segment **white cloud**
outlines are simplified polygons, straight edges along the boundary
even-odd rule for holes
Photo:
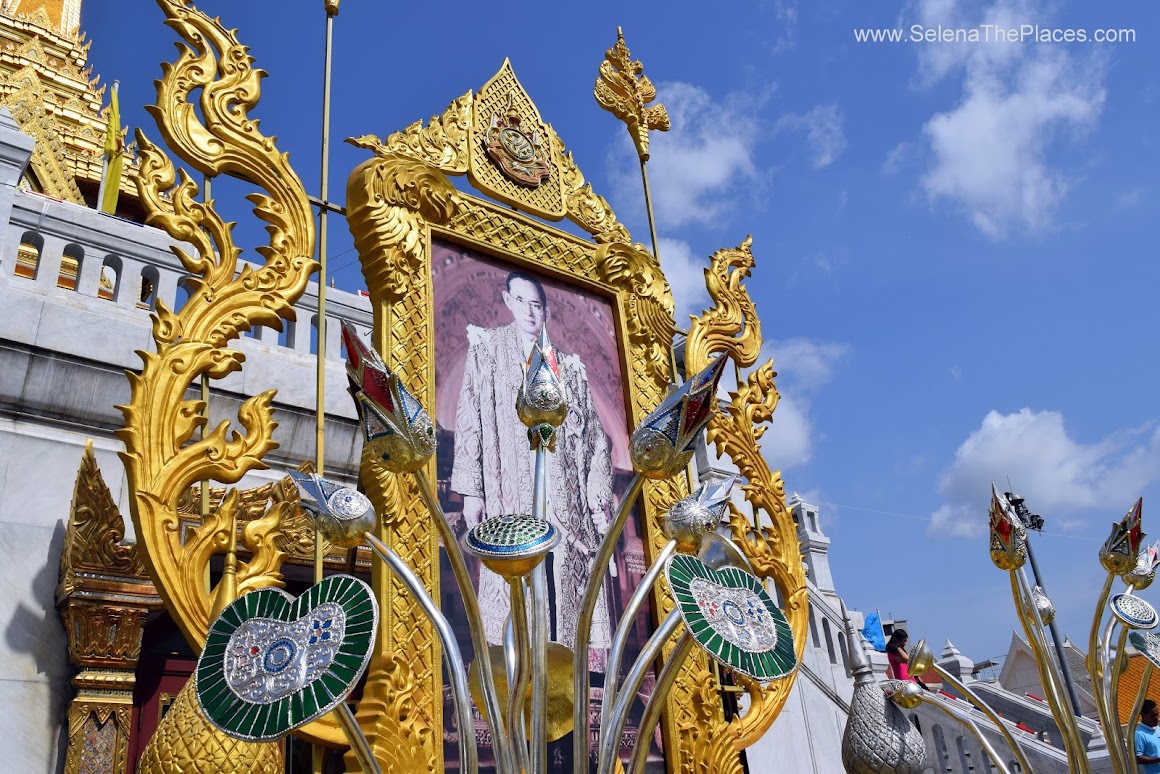
[[[775,370],[778,374],[776,382],[780,397],[769,429],[761,439],[763,455],[772,468],[783,470],[808,463],[812,457],[813,446],[817,433],[810,415],[812,395],[832,379],[838,362],[848,351],[848,347],[842,344],[798,338],[767,342],[763,349],[759,364],[773,356]]]
[[[757,114],[768,95],[736,94],[717,101],[707,91],[690,84],[677,82],[658,85],[658,102],[665,105],[672,122],[671,131],[650,133],[650,160],[647,166],[655,214],[659,223],[669,230],[688,224],[713,222],[732,209],[733,201],[744,192],[751,191],[759,176],[754,160],[754,150],[761,133]],[[631,147],[625,133],[621,146],[610,156],[611,176],[618,200],[626,202],[641,202],[641,179],[634,152],[626,155],[625,146]]]
[[[804,114],[787,114],[778,120],[775,131],[804,131],[813,156],[813,164],[815,168],[823,168],[833,163],[844,150],[847,144],[843,129],[843,116],[841,110],[835,105],[818,106]]]
[[[678,327],[688,328],[688,315],[698,315],[707,304],[709,299],[703,271],[708,267],[708,257],[695,257],[689,244],[681,240],[659,237],[659,246],[661,266],[673,292],[675,303],[675,316]]]
[[[1160,428],[1150,432],[1139,429],[1118,431],[1094,443],[1079,443],[1068,434],[1062,414],[1054,411],[1036,411],[1026,408],[1012,414],[988,413],[980,426],[957,449],[954,461],[941,477],[938,490],[945,503],[933,513],[929,533],[957,536],[976,536],[985,532],[991,481],[1005,488],[1008,480],[1027,501],[1030,510],[1048,516],[1056,527],[1073,529],[1082,521],[1075,516],[1094,509],[1113,517],[1139,495],[1141,489],[1156,478],[1160,463]],[[1055,520],[1055,514],[1069,514],[1067,523]]]
[[[799,14],[796,0],[792,2],[785,2],[781,0],[776,0],[775,11],[780,34],[773,44],[774,53],[779,53],[796,49],[797,25]]]
[[[1062,44],[990,41],[935,44],[919,46],[919,82],[926,86],[962,69],[964,90],[956,107],[933,115],[923,127],[923,137],[933,162],[920,182],[931,203],[946,200],[962,208],[975,225],[992,239],[999,239],[1015,228],[1034,231],[1050,224],[1054,211],[1074,181],[1068,174],[1052,165],[1048,154],[1061,132],[1079,133],[1091,128],[1099,118],[1106,97],[1102,82],[1106,67],[1096,54],[1081,56],[1080,49]],[[917,14],[923,25],[967,28],[989,23],[1008,28],[1046,20],[1048,13],[1029,2],[1000,0],[974,16],[963,13],[952,0],[925,0],[917,5]]]
[[[910,143],[902,142],[892,148],[884,160],[881,166],[882,174],[891,175],[899,172],[913,155],[913,147]]]

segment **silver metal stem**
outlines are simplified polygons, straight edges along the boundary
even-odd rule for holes
[[[635,618],[650,593],[657,578],[663,571],[668,558],[674,553],[677,544],[675,540],[670,540],[660,551],[631,597],[619,622],[612,641],[605,680],[604,697],[601,708],[600,729],[607,727],[619,680],[619,673],[625,647]]]
[[[547,772],[547,683],[548,603],[547,572],[545,563],[541,562],[530,573],[529,582],[532,598],[533,615],[531,626],[532,691],[530,756],[533,772]],[[542,443],[536,448],[533,499],[533,516],[548,521],[547,495],[548,483],[548,451]]]
[[[335,713],[353,752],[361,768],[365,774],[382,774],[381,768],[349,705],[344,701],[336,708]]]
[[[669,692],[695,643],[690,633],[686,631],[670,654],[658,678],[652,695],[647,703],[638,733],[631,764],[629,770],[630,774],[643,774],[652,738],[662,713]]]
[[[589,774],[590,740],[590,679],[588,653],[594,610],[612,554],[619,539],[636,498],[644,484],[644,478],[637,473],[631,480],[621,502],[616,515],[601,543],[595,558],[578,614],[574,660],[574,698],[573,737],[574,774]]]
[[[512,618],[510,612],[506,619],[504,633],[504,639],[503,644],[506,681],[506,685],[511,686],[515,680],[518,663],[519,653]]]
[[[600,728],[598,767],[598,774],[611,774],[618,759],[620,741],[631,705],[647,674],[661,653],[664,645],[682,624],[680,613],[674,610],[665,619],[649,639],[628,674],[615,699],[615,705],[610,715],[609,726]],[[609,701],[611,697],[606,696],[604,701]]]
[[[495,684],[485,631],[475,589],[458,542],[424,471],[420,469],[414,473],[419,492],[433,518],[454,574],[470,630],[475,659],[480,671],[480,688],[483,695],[485,712],[492,739],[498,774],[518,774],[509,744],[502,711],[495,688]]]
[[[951,708],[948,704],[934,696],[922,694],[920,699],[925,703],[930,704],[967,727],[991,760],[999,774],[1011,774],[992,745],[985,737],[973,719],[965,713],[960,713]]]
[[[945,682],[957,690],[996,725],[1015,756],[1022,772],[1026,774],[1033,774],[1033,770],[1022,747],[1010,732],[1005,723],[991,707],[963,683],[937,664],[932,664],[931,669]]]
[[[364,535],[371,548],[396,575],[416,600],[437,631],[443,651],[444,664],[449,674],[459,733],[459,757],[461,770],[473,774],[478,771],[478,755],[466,668],[452,628],[428,593],[420,580],[401,558],[388,546],[369,532]],[[485,660],[488,654],[484,651]]]
[[[509,730],[511,748],[520,771],[530,774],[526,727],[524,715],[525,699],[530,677],[528,623],[523,578],[509,579],[511,610],[511,618],[515,635],[515,642],[517,655],[514,681],[509,682],[507,714],[507,726]]]

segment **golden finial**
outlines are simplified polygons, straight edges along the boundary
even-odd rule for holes
[[[332,17],[337,15],[339,11],[339,4],[340,0],[325,0],[325,9],[328,16]]]
[[[645,106],[656,98],[656,90],[648,77],[643,75],[643,62],[632,61],[621,28],[617,27],[617,44],[607,51],[599,69],[599,78],[595,81],[594,94],[599,105],[626,123],[641,161],[647,161],[649,157],[649,130],[667,131],[670,127],[670,119],[663,105]]]

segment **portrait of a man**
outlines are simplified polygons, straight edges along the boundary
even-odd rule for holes
[[[550,596],[554,596],[550,638],[567,644],[575,641],[580,589],[586,584],[595,552],[608,526],[612,500],[612,471],[608,439],[596,410],[584,364],[577,355],[568,353],[564,332],[551,331],[551,305],[542,282],[526,272],[511,271],[504,280],[503,301],[512,322],[493,329],[467,325],[468,353],[455,419],[455,449],[450,488],[463,497],[463,516],[468,529],[484,519],[507,513],[530,513],[532,506],[534,454],[529,447],[526,429],[517,417],[514,398],[523,379],[523,369],[540,328],[547,325],[557,351],[560,373],[569,405],[568,417],[558,431],[555,453],[550,457],[549,513],[563,537],[549,559]],[[499,576],[483,567],[478,588],[488,641],[501,644],[509,607],[508,584]],[[593,620],[592,647],[607,648],[610,640],[608,606],[602,590]]]
[[[532,344],[544,325],[553,345],[570,412],[557,433],[555,451],[549,454],[548,515],[562,535],[547,561],[550,640],[574,647],[580,601],[593,570],[594,555],[634,474],[630,458],[627,392],[614,301],[569,281],[486,255],[450,241],[434,239],[431,250],[434,350],[437,490],[442,507],[459,536],[484,519],[508,513],[532,512],[534,455],[514,404]],[[607,570],[602,569],[599,599],[594,611],[588,660],[592,678],[591,708],[599,705],[613,629],[646,569],[642,527],[636,515],[630,517]],[[468,565],[474,577],[487,641],[500,645],[510,608],[508,583],[469,557]],[[476,658],[453,572],[443,559],[440,601],[465,656]],[[651,611],[644,609],[631,624],[622,674],[653,630]],[[571,771],[571,736],[549,744],[550,773]],[[486,724],[477,713],[475,733],[481,744],[481,772],[492,771]],[[445,696],[445,745],[455,745],[458,737],[448,692]],[[663,760],[659,747],[653,744],[649,766]],[[631,712],[626,732],[630,737],[640,716]],[[636,706],[641,706],[651,687],[651,675]]]

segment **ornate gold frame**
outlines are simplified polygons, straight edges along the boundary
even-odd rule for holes
[[[187,390],[202,373],[216,380],[241,367],[243,356],[227,344],[252,325],[281,326],[313,271],[314,232],[308,196],[285,158],[247,115],[258,101],[260,74],[233,32],[182,3],[158,0],[174,29],[189,43],[159,83],[154,115],[170,150],[205,175],[231,174],[265,191],[250,198],[270,234],[263,267],[236,273],[238,253],[227,226],[210,205],[196,201],[197,186],[139,132],[142,164],[137,189],[153,223],[194,246],[194,254],[177,253],[197,285],[185,307],[175,313],[159,303],[153,329],[157,352],[143,353],[143,370],[133,375],[122,437],[134,520],[145,563],[166,606],[196,649],[205,637],[213,596],[203,580],[210,557],[226,551],[241,502],[234,490],[196,528],[182,530],[178,501],[191,485],[207,479],[236,484],[273,446],[272,390],[246,401],[237,418],[246,434],[227,434],[227,423],[194,439],[207,422],[202,401],[186,399]],[[432,236],[443,236],[602,294],[614,301],[630,415],[634,424],[663,399],[669,380],[674,325],[672,294],[654,256],[633,242],[604,199],[592,191],[552,127],[544,123],[507,63],[478,94],[467,93],[425,126],[418,122],[382,141],[367,135],[352,142],[375,153],[349,177],[346,208],[374,308],[374,345],[429,407],[433,404],[433,333],[430,252]],[[437,638],[410,598],[375,562],[372,583],[381,602],[382,629],[357,717],[385,771],[436,772],[441,765],[442,703]],[[735,537],[762,577],[773,578],[787,604],[799,659],[804,648],[808,609],[795,529],[778,474],[769,470],[758,450],[759,423],[767,421],[778,401],[770,362],[753,373],[710,425],[709,438],[732,457],[749,481],[744,490],[757,515],[752,522],[735,510],[731,519]],[[671,693],[662,727],[670,772],[740,772],[738,753],[768,728],[786,701],[794,674],[767,687],[741,680],[752,706],[744,716],[725,723],[715,677],[701,656],[689,660]],[[740,366],[754,365],[761,343],[759,323],[743,284],[754,260],[747,242],[716,254],[707,278],[716,307],[695,321],[688,338],[687,367],[696,368],[717,351],[730,351]],[[438,541],[412,482],[364,465],[364,486],[383,518],[379,536],[402,556],[431,589],[437,588]],[[503,101],[514,105],[543,140],[554,171],[548,187],[530,190],[494,174],[478,158],[487,117]],[[251,558],[237,567],[238,592],[280,583],[281,539],[293,504],[284,502],[246,525],[240,537]],[[662,546],[660,515],[687,491],[684,478],[646,484],[642,504],[646,542],[652,555]],[[490,198],[545,217],[566,216],[592,235],[591,242],[456,190],[447,175],[464,175]],[[344,744],[336,723],[325,720],[309,724],[302,735],[329,744]],[[236,762],[262,759],[262,744],[220,752]],[[188,725],[209,746],[213,732],[191,716]],[[660,616],[673,608],[664,591],[653,604]],[[199,89],[201,118],[187,100]]]
[[[675,331],[671,291],[655,259],[642,245],[634,244],[603,198],[592,191],[551,125],[544,125],[507,61],[477,95],[468,92],[425,126],[418,122],[382,141],[368,135],[352,141],[376,155],[356,168],[348,179],[347,218],[359,252],[374,311],[374,343],[391,367],[405,373],[414,394],[434,406],[434,326],[430,261],[433,238],[445,238],[606,296],[614,305],[632,425],[662,401],[670,381],[670,351]],[[775,529],[754,530],[739,513],[734,513],[734,529],[747,551],[783,591],[800,658],[807,618],[805,586],[796,537],[779,477],[769,471],[758,450],[753,423],[768,420],[777,400],[770,363],[741,388],[733,410],[715,420],[709,435],[727,446],[751,481],[746,492],[771,515]],[[670,772],[739,770],[736,751],[752,743],[767,729],[787,698],[792,676],[766,689],[742,682],[753,698],[754,710],[727,726],[714,678],[703,658],[692,659],[671,692],[663,726]],[[503,203],[551,216],[549,196],[478,171],[488,162],[477,139],[490,109],[505,92],[546,135],[551,161],[560,172],[564,215],[592,234],[591,241],[560,231],[530,217],[456,190],[447,176],[470,173],[473,185]],[[753,264],[748,238],[742,246],[715,255],[709,283],[718,306],[695,323],[689,337],[688,368],[696,368],[717,351],[730,351],[741,365],[753,365],[761,346],[760,326],[742,281]],[[436,729],[442,726],[437,644],[434,633],[399,585],[378,571],[373,582],[384,603],[385,632],[370,668],[375,686],[405,663],[422,665],[423,674],[407,673],[408,686]],[[438,539],[415,492],[399,492],[400,481],[388,474],[367,489],[381,512],[395,515],[383,524],[381,538],[401,554],[431,587],[436,586]],[[684,478],[645,484],[641,506],[649,558],[665,543],[660,524],[668,507],[688,492]],[[661,616],[673,608],[668,593],[658,590],[653,607]],[[379,705],[359,709],[367,721],[382,711]]]

